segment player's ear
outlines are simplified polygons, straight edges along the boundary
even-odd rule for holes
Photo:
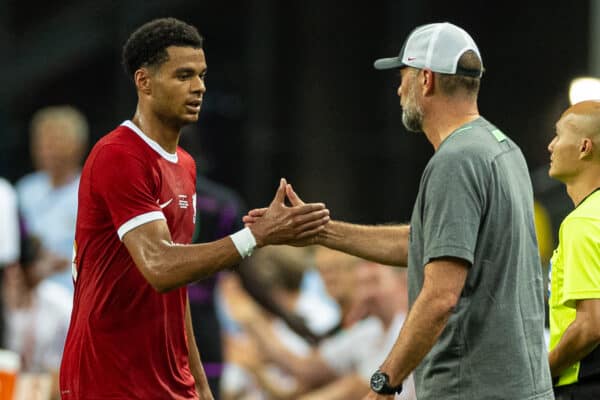
[[[147,95],[151,94],[151,76],[150,71],[146,68],[143,67],[137,70],[136,69],[134,76],[134,80],[137,90]]]

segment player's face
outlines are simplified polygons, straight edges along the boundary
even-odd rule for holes
[[[417,78],[418,70],[407,67],[401,69],[401,83],[397,92],[400,99],[402,110],[402,121],[406,129],[412,132],[422,132],[422,128],[424,116],[422,109],[417,97]]]
[[[203,96],[206,91],[205,78],[207,66],[203,50],[190,47],[171,46],[166,49],[170,59],[162,63],[152,75],[152,96],[153,110],[158,117],[168,122],[172,122],[178,126],[183,126],[197,121],[202,104]]]
[[[581,164],[579,161],[580,151],[580,147],[582,143],[582,138],[577,132],[575,121],[576,116],[569,114],[562,117],[556,125],[556,135],[547,147],[550,153],[550,164],[549,175],[558,180],[565,183],[569,182],[571,178],[575,177],[581,169]]]

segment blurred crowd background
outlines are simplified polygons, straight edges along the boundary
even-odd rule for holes
[[[174,16],[196,26],[204,37],[208,67],[207,88],[198,125],[187,127],[180,144],[195,157],[201,181],[208,188],[197,204],[213,234],[196,238],[209,241],[227,234],[247,209],[268,204],[281,177],[286,177],[306,201],[325,201],[335,219],[371,224],[409,221],[422,170],[434,150],[422,135],[404,132],[397,94],[398,74],[373,70],[373,60],[397,54],[404,38],[417,25],[448,20],[468,30],[480,47],[485,67],[479,103],[481,113],[520,145],[528,162],[536,198],[536,220],[544,269],[554,246],[559,223],[572,207],[562,187],[547,177],[548,157],[547,145],[554,134],[554,123],[570,102],[569,93],[576,78],[600,76],[600,2],[595,0],[571,2],[469,2],[385,0],[365,3],[323,1],[281,2],[274,0],[195,1],[63,0],[57,2],[1,0],[0,5],[0,139],[0,229],[0,264],[5,266],[2,281],[4,325],[2,347],[18,352],[21,371],[47,376],[36,384],[57,398],[55,379],[70,313],[70,257],[75,218],[78,171],[88,151],[99,138],[133,115],[136,102],[135,89],[120,66],[120,48],[133,29],[155,17]],[[246,274],[223,274],[205,287],[190,288],[192,294],[214,311],[218,351],[199,348],[211,358],[208,367],[226,399],[319,399],[334,399],[335,383],[361,397],[368,389],[367,380],[388,350],[406,312],[403,272],[318,249],[300,250],[286,247],[257,253],[251,271],[261,271],[250,285]],[[207,331],[200,316],[195,330]],[[308,332],[292,323],[297,316]],[[358,352],[356,342],[373,358]],[[10,209],[19,210],[11,221]],[[267,292],[269,300],[256,298]]]

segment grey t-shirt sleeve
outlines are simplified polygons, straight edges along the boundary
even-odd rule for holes
[[[481,159],[466,152],[456,151],[449,151],[442,148],[429,165],[425,175],[426,183],[423,216],[424,254],[423,259],[426,265],[433,259],[443,257],[456,257],[473,264],[478,232],[485,202],[485,193],[482,189],[486,183],[484,177],[485,164]]]

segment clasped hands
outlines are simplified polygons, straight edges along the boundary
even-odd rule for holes
[[[282,178],[280,184],[272,201],[268,207],[253,209],[243,218],[244,225],[252,231],[258,247],[276,244],[287,244],[297,246],[303,246],[316,243],[316,238],[325,228],[330,219],[329,212],[324,203],[304,203],[294,191],[291,185]],[[286,198],[290,201],[290,207],[285,202]]]

